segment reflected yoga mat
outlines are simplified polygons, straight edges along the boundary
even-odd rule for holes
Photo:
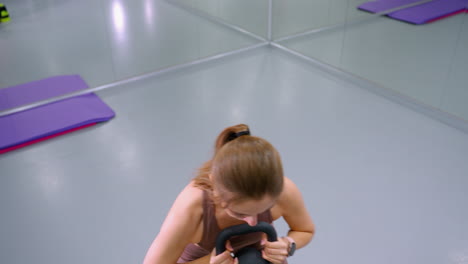
[[[430,2],[407,8],[386,14],[390,17],[399,20],[414,24],[423,24],[432,22],[437,20],[468,11],[468,0],[435,0]],[[421,0],[379,0],[365,3],[357,7],[362,10],[374,13],[377,13],[420,1]]]
[[[93,93],[67,99],[45,105],[31,109],[0,117],[0,154],[39,142],[94,125],[97,123],[109,120],[115,116],[115,112]],[[88,88],[88,86],[80,76],[76,75],[66,75],[53,77],[11,87],[0,89],[0,111],[43,100],[68,93]]]

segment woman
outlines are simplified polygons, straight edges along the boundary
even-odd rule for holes
[[[239,262],[230,255],[245,246],[254,246],[261,250],[263,258],[274,264],[281,264],[286,262],[287,257],[293,254],[295,249],[303,247],[310,242],[314,234],[314,224],[306,209],[299,191],[295,184],[284,176],[280,156],[276,149],[268,142],[262,138],[251,136],[248,126],[241,124],[224,129],[217,138],[214,157],[202,166],[194,180],[187,185],[177,198],[169,212],[157,236],[150,247],[144,260],[144,264],[172,264],[181,263],[204,264],[234,264]],[[281,237],[275,242],[267,242],[264,234],[256,233],[240,236],[232,239],[226,244],[227,251],[217,256],[214,251],[215,239],[220,230],[235,225],[246,223],[253,226],[262,221],[271,223],[280,217],[284,218],[290,229],[286,237]]]

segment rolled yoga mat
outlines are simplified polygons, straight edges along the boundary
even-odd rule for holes
[[[414,24],[423,24],[432,22],[444,18],[464,12],[468,12],[468,0],[435,0],[426,3],[392,12],[386,15],[392,18]],[[365,3],[357,7],[360,9],[373,13],[377,13],[420,1],[421,0],[379,0]]]
[[[108,106],[94,93],[83,95],[47,104],[42,106],[0,117],[0,154],[22,147],[61,135],[68,133],[102,122],[109,120],[115,116],[114,111]],[[0,111],[43,100],[68,93],[88,88],[88,86],[82,78],[77,75],[66,75],[53,77],[11,87],[0,89]]]

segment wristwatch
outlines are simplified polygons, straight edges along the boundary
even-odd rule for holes
[[[290,237],[286,236],[287,237],[283,237],[289,241],[288,252],[288,256],[293,256],[296,250],[296,244],[294,240]]]

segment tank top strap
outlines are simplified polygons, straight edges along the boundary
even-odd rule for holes
[[[197,244],[201,247],[207,249],[211,249],[214,247],[217,234],[221,231],[219,228],[216,218],[215,211],[215,207],[213,201],[211,200],[207,191],[203,191],[203,232],[201,241]]]
[[[258,215],[258,221],[261,222],[268,222],[266,223],[272,224],[273,222],[272,213],[271,215],[271,210],[268,210]]]

